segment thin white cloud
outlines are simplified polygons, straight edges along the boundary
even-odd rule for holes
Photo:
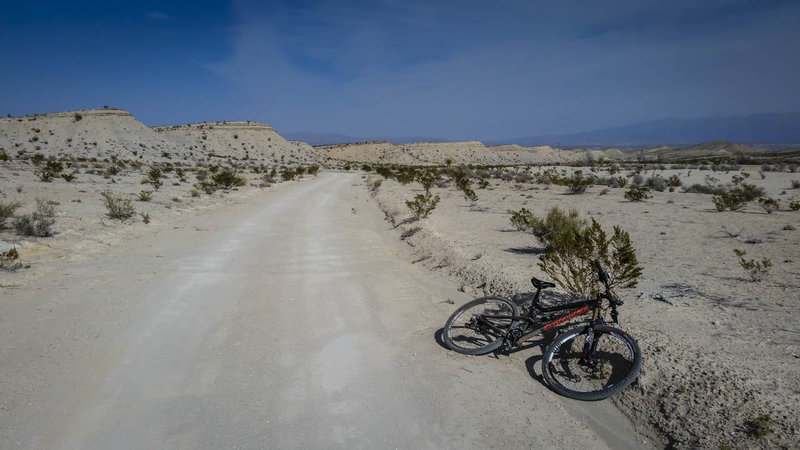
[[[424,14],[392,1],[375,2],[381,7],[371,15],[362,10],[349,11],[334,0],[325,0],[305,9],[273,8],[266,12],[247,1],[239,12],[240,22],[232,31],[232,57],[208,67],[240,88],[251,101],[250,109],[267,115],[272,124],[284,129],[312,129],[358,135],[380,134],[387,135],[420,134],[450,138],[488,138],[575,131],[667,117],[696,117],[714,114],[782,110],[800,100],[800,94],[784,91],[790,76],[800,75],[800,64],[786,59],[795,45],[787,41],[799,8],[785,7],[754,14],[713,15],[707,12],[697,13],[698,18],[712,15],[717,21],[701,21],[679,28],[652,10],[640,11],[633,0],[616,3],[629,20],[599,20],[586,12],[573,18],[563,9],[541,12],[527,11],[516,3],[500,2],[493,8],[471,2],[469,8],[453,8],[451,17],[443,13],[444,9],[422,2]],[[778,84],[767,81],[779,77],[787,78]],[[765,73],[764,67],[780,68]]]

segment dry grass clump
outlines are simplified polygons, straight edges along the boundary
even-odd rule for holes
[[[40,198],[36,198],[37,208],[33,213],[14,218],[13,226],[17,234],[25,236],[48,237],[53,235],[52,227],[55,223],[55,218],[56,211],[55,206]]]
[[[107,210],[108,217],[124,221],[132,217],[135,213],[135,209],[130,198],[115,195],[110,191],[104,191],[100,193],[103,198],[103,203]]]

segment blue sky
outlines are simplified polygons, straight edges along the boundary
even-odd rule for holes
[[[0,114],[16,115],[107,106],[124,108],[148,125],[224,120],[250,120],[268,123],[281,132],[312,131],[364,136],[426,136],[450,139],[494,139],[582,131],[664,118],[687,118],[800,110],[800,2],[735,0],[673,1],[614,0],[598,1],[447,0],[171,1],[0,1]]]

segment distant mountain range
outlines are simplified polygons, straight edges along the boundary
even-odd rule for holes
[[[631,125],[570,134],[558,134],[530,137],[521,137],[498,143],[513,143],[526,146],[537,145],[549,145],[555,147],[560,143],[561,147],[595,147],[604,146],[627,147],[641,147],[657,145],[683,145],[709,141],[724,140],[750,144],[763,143],[800,143],[800,112],[789,113],[770,113],[740,116],[715,117],[695,119],[666,119],[643,122]]]
[[[677,146],[709,141],[724,140],[750,144],[777,144],[800,143],[800,111],[787,113],[769,113],[739,116],[714,117],[695,119],[665,119],[638,123],[630,125],[583,132],[520,137],[508,139],[483,141],[486,145],[515,144],[526,146],[548,145],[554,147],[605,147],[638,148],[659,145]],[[356,137],[330,133],[300,132],[296,133],[281,133],[287,139],[305,141],[312,145],[375,141],[386,141],[396,144],[416,142],[442,142],[447,140],[433,137]]]
[[[332,133],[308,132],[290,132],[281,134],[284,138],[291,141],[302,141],[312,145],[340,144],[345,143],[384,141],[397,145],[402,144],[424,142],[446,142],[442,139],[433,137],[416,137],[412,136],[406,137],[358,137]]]

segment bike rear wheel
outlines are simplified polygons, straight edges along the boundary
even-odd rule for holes
[[[569,330],[557,338],[545,351],[542,362],[542,372],[545,383],[555,392],[574,399],[591,401],[604,399],[619,392],[633,382],[638,375],[642,362],[641,352],[636,341],[623,331],[606,325],[594,325],[593,327],[585,326]]]
[[[446,323],[442,335],[442,339],[447,347],[457,352],[470,355],[480,355],[490,353],[502,345],[504,335],[515,321],[507,316],[519,316],[517,305],[509,300],[501,297],[485,297],[468,302],[453,313]]]

